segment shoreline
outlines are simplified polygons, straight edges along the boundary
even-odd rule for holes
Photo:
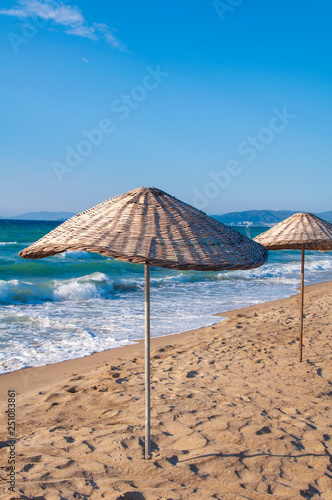
[[[8,389],[13,388],[19,393],[24,391],[24,393],[38,389],[44,389],[53,385],[55,380],[59,383],[65,380],[70,376],[86,373],[93,369],[96,369],[108,363],[113,363],[126,360],[134,356],[140,355],[144,356],[144,339],[134,340],[134,344],[118,347],[95,353],[80,358],[76,358],[46,365],[35,367],[22,368],[11,372],[0,374],[0,397],[4,397]],[[240,314],[251,314],[264,312],[268,308],[272,308],[274,305],[282,307],[284,302],[300,296],[299,292],[287,297],[224,312],[216,313],[215,316],[220,317],[224,317],[224,320],[213,325],[183,332],[174,334],[151,338],[151,349],[161,348],[169,345],[173,345],[193,336],[199,336],[200,333],[205,334],[216,328],[227,324],[228,320]],[[332,284],[332,280],[329,280],[305,286],[305,291],[318,289],[327,284]]]
[[[2,389],[14,389],[16,424],[14,450],[16,454],[15,478],[17,491],[25,498],[48,498],[54,500],[78,498],[121,500],[137,498],[147,500],[174,499],[234,500],[238,498],[269,500],[272,494],[276,500],[315,498],[332,499],[331,466],[332,447],[331,416],[332,306],[332,281],[306,286],[303,363],[298,362],[300,294],[219,314],[228,318],[214,325],[184,333],[151,339],[151,420],[152,460],[144,459],[145,412],[144,395],[144,342],[106,351],[82,358],[37,368],[28,368],[0,376]],[[12,444],[5,430],[0,449],[0,461],[7,464]],[[1,397],[4,428],[12,399]],[[3,481],[0,485],[0,496],[8,499],[8,486]]]

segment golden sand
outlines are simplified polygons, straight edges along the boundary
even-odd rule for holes
[[[144,364],[142,343],[93,355],[85,358],[43,367],[23,370],[0,376],[1,389],[2,442],[8,438],[6,426],[7,389],[16,389],[16,491],[11,493],[5,480],[0,485],[1,498],[52,499],[131,499],[136,500],[179,499],[249,499],[253,500],[314,498],[332,500],[332,368],[331,364],[332,312],[332,282],[306,287],[305,309],[304,362],[298,363],[299,295],[228,313],[228,319],[219,324],[184,334],[152,339],[152,460],[144,460],[142,442],[144,435]],[[7,465],[8,446],[0,448],[1,465]],[[2,468],[0,476],[6,479],[6,471]]]

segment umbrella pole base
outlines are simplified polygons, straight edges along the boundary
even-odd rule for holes
[[[145,460],[150,460],[152,458],[151,451],[151,442],[149,438],[149,450],[147,450],[147,442],[145,438],[143,438],[143,455]]]

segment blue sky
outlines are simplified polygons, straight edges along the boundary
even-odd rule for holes
[[[332,106],[331,29],[332,3],[327,0],[321,2],[244,0],[195,1],[101,0],[88,1],[4,0],[0,7],[1,121],[1,154],[0,216],[9,216],[28,211],[82,211],[108,198],[140,186],[156,186],[211,214],[253,209],[281,209],[319,211],[332,210],[331,194],[332,176],[330,143]]]

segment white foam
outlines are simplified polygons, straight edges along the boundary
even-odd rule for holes
[[[89,275],[67,280],[53,280],[33,283],[21,280],[12,280],[8,281],[0,280],[0,302],[16,304],[19,303],[36,303],[44,301],[63,301],[72,300],[76,301],[94,299],[111,293],[114,289],[113,283],[109,280],[105,274],[97,272]]]
[[[0,357],[0,371],[9,371],[27,366],[35,366],[74,358],[122,345],[144,336],[144,281],[143,270],[134,266],[122,267],[118,262],[110,261],[108,273],[96,272],[69,279],[0,281],[0,300],[2,304],[0,311],[0,349],[3,353]],[[288,296],[295,293],[300,283],[300,254],[293,252],[271,252],[269,262],[260,268],[247,271],[233,271],[218,273],[204,273],[189,271],[168,271],[152,269],[151,292],[151,328],[153,337],[181,332],[213,324],[221,320],[215,313]],[[332,278],[332,255],[307,252],[306,258],[306,283]]]
[[[86,300],[99,297],[100,295],[96,287],[93,283],[80,283],[76,280],[73,280],[68,283],[58,284],[54,292],[54,300]]]

